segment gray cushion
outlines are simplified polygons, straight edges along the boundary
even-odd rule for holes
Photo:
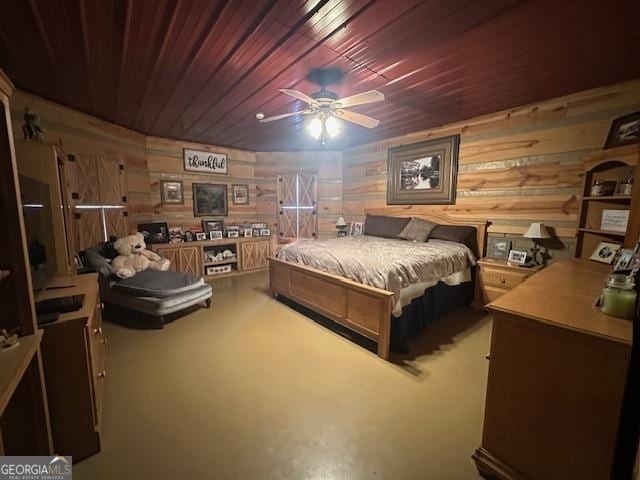
[[[434,228],[438,226],[438,224],[422,219],[413,217],[407,224],[399,235],[400,238],[407,240],[419,242],[424,242],[428,240],[429,235]]]
[[[204,283],[191,290],[163,298],[154,297],[134,296],[112,288],[103,300],[107,303],[109,303],[144,313],[155,316],[162,316],[176,312],[205,301],[212,297],[212,288],[209,284]]]
[[[114,291],[116,291],[138,297],[151,297],[160,298],[173,296],[196,289],[204,284],[203,277],[195,277],[187,273],[170,271],[162,272],[150,270],[146,270],[138,273],[132,277],[125,279],[113,279],[111,285]]]
[[[109,261],[102,255],[101,250],[101,246],[95,246],[97,247],[92,247],[84,251],[84,259],[85,265],[94,271],[98,272],[106,277],[110,277],[111,275],[115,274],[115,272]]]
[[[364,234],[374,236],[386,238],[397,239],[404,228],[409,223],[410,218],[395,217],[375,215],[367,215],[364,224]]]

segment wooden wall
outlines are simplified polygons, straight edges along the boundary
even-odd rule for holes
[[[149,193],[149,177],[147,172],[146,139],[144,135],[135,132],[21,91],[15,91],[11,101],[11,110],[15,139],[23,139],[22,130],[24,109],[28,107],[38,114],[45,129],[45,141],[63,146],[67,152],[82,155],[100,155],[120,160],[124,163],[128,187],[128,209],[130,225],[152,220],[152,214]]]
[[[407,216],[411,211],[437,209],[456,216],[491,220],[490,235],[513,237],[518,247],[528,247],[529,243],[520,236],[531,221],[543,221],[554,228],[563,243],[557,246],[553,256],[570,255],[573,249],[582,179],[581,158],[586,154],[602,149],[613,118],[635,111],[640,110],[640,79],[566,96],[469,120],[366,145],[345,151],[343,158],[343,209],[347,221],[361,221],[370,208],[407,209]],[[389,147],[431,139],[457,133],[461,136],[457,198],[456,205],[438,206],[386,206],[387,151]]]
[[[149,180],[150,198],[154,221],[166,221],[170,227],[180,225],[186,228],[200,227],[202,217],[193,217],[192,188],[192,183],[207,183],[226,184],[228,191],[228,216],[210,218],[223,218],[225,225],[256,221],[256,203],[257,193],[254,178],[254,172],[256,161],[256,154],[252,152],[154,137],[148,137],[146,143],[146,149]],[[183,148],[210,151],[227,154],[228,164],[228,175],[223,175],[186,172],[183,165]],[[184,205],[161,205],[160,190],[160,183],[162,179],[171,180],[182,180],[183,184],[185,199]],[[250,204],[239,206],[233,205],[232,198],[232,184],[249,184],[250,194]]]
[[[334,151],[320,152],[257,152],[256,157],[255,177],[257,193],[257,219],[267,223],[275,230],[277,223],[276,186],[276,177],[280,174],[294,174],[300,172],[306,172],[318,174],[318,238],[327,238],[336,236],[335,224],[338,216],[342,214],[342,153]]]

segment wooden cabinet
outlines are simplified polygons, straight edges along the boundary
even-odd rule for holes
[[[249,241],[241,244],[241,261],[243,270],[249,270],[262,269],[268,267],[268,258],[270,254],[270,240],[259,240],[257,241]]]
[[[632,322],[605,315],[592,306],[610,270],[610,266],[575,259],[556,262],[491,303],[488,308],[493,317],[493,326],[482,444],[474,455],[478,469],[489,477],[510,480],[544,479],[551,480],[583,479],[608,480],[610,476],[632,340]]]
[[[102,419],[102,402],[106,373],[104,365],[106,340],[102,328],[102,305],[100,300],[97,279],[97,274],[77,275],[74,287],[49,289],[37,294],[36,301],[73,296],[82,296],[82,307],[76,311],[61,314],[57,321],[43,326],[42,353],[54,450],[73,456],[74,463],[100,451],[100,439]]]
[[[506,261],[487,258],[478,261],[477,292],[476,298],[479,299],[479,306],[482,306],[498,298],[517,286],[521,284],[528,278],[543,268],[541,265],[527,268],[509,265]]]
[[[160,244],[150,245],[151,249],[170,261],[170,269],[174,271],[188,272],[196,276],[203,276],[207,279],[238,274],[245,272],[251,272],[266,269],[268,265],[268,258],[272,252],[273,237],[243,237],[237,238],[188,242],[173,244]],[[204,262],[205,250],[214,248],[227,249],[237,253],[238,258],[227,262],[221,262],[234,265],[231,271],[219,274],[207,275],[205,271],[206,266]]]

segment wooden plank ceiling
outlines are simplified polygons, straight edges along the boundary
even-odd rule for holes
[[[21,89],[146,134],[255,150],[294,150],[320,148],[303,130],[304,118],[295,117],[269,124],[259,124],[254,117],[257,112],[273,115],[302,108],[299,102],[278,93],[277,88],[290,87],[309,93],[318,89],[304,78],[311,67],[336,66],[348,73],[341,83],[330,88],[343,96],[375,88],[387,95],[386,103],[353,108],[383,122],[374,130],[350,125],[337,140],[332,140],[327,148],[341,149],[614,82],[640,77],[640,10],[632,0],[529,0],[217,0],[33,0],[5,2],[0,10],[0,65]]]

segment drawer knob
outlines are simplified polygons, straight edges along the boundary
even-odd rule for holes
[[[97,335],[102,335],[103,333],[102,328],[100,327],[94,329],[94,334]]]
[[[104,336],[101,340],[101,344],[106,345],[107,343],[107,338],[105,337]]]
[[[506,278],[504,277],[500,277],[500,283],[504,283],[502,284],[506,283]]]
[[[103,370],[97,374],[97,378],[100,379],[102,379],[106,377],[106,370]]]

